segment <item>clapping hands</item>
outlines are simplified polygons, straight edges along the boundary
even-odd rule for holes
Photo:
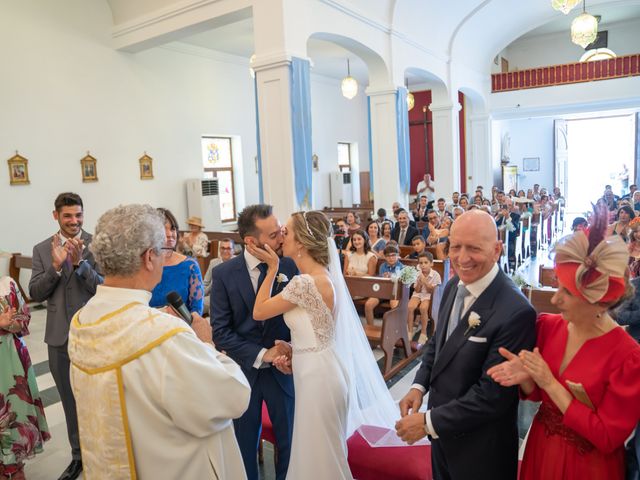
[[[552,386],[556,380],[547,363],[540,353],[538,347],[534,348],[533,352],[523,350],[517,355],[501,347],[498,352],[508,360],[491,368],[486,372],[496,382],[505,387],[519,385],[526,388],[523,390],[529,390],[533,387],[532,382],[545,390]]]
[[[51,246],[52,264],[56,271],[59,271],[62,266],[67,260],[68,257],[74,265],[78,265],[81,260],[84,247],[84,241],[79,238],[68,238],[63,246],[62,244],[62,240],[59,234],[55,234],[53,237]]]

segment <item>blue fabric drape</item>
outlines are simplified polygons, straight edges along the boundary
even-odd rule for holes
[[[398,155],[399,177],[400,189],[402,193],[409,194],[410,182],[409,178],[410,172],[410,158],[409,135],[408,109],[406,100],[407,94],[407,89],[403,87],[399,87],[396,93],[396,113],[397,133]]]
[[[264,199],[262,179],[261,147],[260,137],[259,122],[258,92],[257,89],[257,76],[254,80],[255,108],[256,120],[256,132],[257,154],[258,185],[259,193],[259,203],[264,203]]]
[[[370,189],[371,195],[373,195],[374,189],[374,178],[373,163],[372,146],[372,142],[371,111],[371,97],[367,96],[367,101],[368,126],[368,135],[369,157],[369,169],[370,185]]]
[[[310,83],[310,61],[294,57],[290,66],[291,78],[291,102],[292,124],[293,156],[296,198],[297,202],[301,207],[310,208],[312,201],[312,135],[311,112]]]

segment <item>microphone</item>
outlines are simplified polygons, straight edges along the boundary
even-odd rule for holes
[[[179,316],[190,326],[193,320],[189,311],[185,305],[182,298],[178,292],[174,291],[170,291],[166,296],[166,301]]]

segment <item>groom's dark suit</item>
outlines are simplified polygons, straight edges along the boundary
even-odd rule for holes
[[[212,270],[211,304],[211,321],[216,348],[224,352],[240,365],[250,384],[252,391],[249,407],[243,416],[234,421],[235,433],[238,441],[249,480],[258,480],[257,452],[261,423],[262,402],[266,402],[275,433],[278,450],[278,459],[276,467],[276,479],[285,479],[288,466],[293,426],[294,392],[292,375],[285,375],[269,364],[264,364],[258,369],[254,365],[261,350],[273,347],[276,340],[290,341],[290,332],[281,315],[263,322],[254,320],[252,315],[256,296],[244,255],[239,255]],[[272,295],[279,294],[291,278],[299,272],[291,259],[282,257],[278,274],[284,274],[288,280],[274,283]],[[258,289],[264,276],[260,275]]]
[[[488,368],[505,360],[497,351],[500,346],[517,353],[522,349],[532,349],[535,343],[535,310],[508,277],[499,271],[494,279],[464,313],[450,337],[445,341],[447,328],[454,303],[459,279],[455,277],[446,284],[437,322],[436,334],[426,346],[422,364],[413,382],[422,385],[428,392],[431,424],[438,438],[432,440],[432,461],[434,477],[439,480],[486,480],[515,480],[517,476],[518,439],[517,424],[518,391],[516,387],[505,388],[494,382],[486,373]],[[471,311],[480,316],[480,325],[470,329],[468,321]]]

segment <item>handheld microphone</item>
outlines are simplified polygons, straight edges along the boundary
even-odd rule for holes
[[[189,311],[184,303],[182,298],[178,292],[174,291],[170,291],[166,296],[166,301],[172,308],[187,324],[191,325],[192,321],[191,315]]]

